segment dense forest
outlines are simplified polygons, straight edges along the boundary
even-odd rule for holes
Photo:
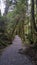
[[[24,43],[26,43],[33,46],[34,44],[34,46],[37,45],[37,0],[31,0],[30,3],[30,5],[28,1],[28,0],[23,1],[23,0],[18,1],[20,0],[18,0],[16,1],[14,10],[10,12],[8,12],[9,6],[13,5],[12,4],[12,2],[7,0],[7,2],[5,10],[5,13],[2,17],[0,12],[0,45],[8,45],[8,42],[10,44],[14,38],[16,36],[14,35],[19,35]]]
[[[22,53],[22,54],[24,53],[30,55],[34,63],[34,65],[37,65],[37,0],[30,0],[30,3],[29,0],[16,0],[13,3],[12,0],[6,0],[6,7],[5,7],[5,11],[2,17],[1,12],[0,12],[0,51],[2,48],[7,47],[8,45],[12,44],[12,42],[17,34],[21,39],[23,44],[24,44],[24,46],[27,46],[26,52],[26,51],[21,49],[19,51],[20,53]],[[11,6],[12,8],[10,8]],[[13,6],[13,7],[12,6]],[[21,50],[22,50],[22,51]],[[21,52],[20,51],[21,51]]]

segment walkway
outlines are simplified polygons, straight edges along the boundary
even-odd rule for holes
[[[24,55],[19,54],[18,52],[21,47],[22,47],[22,43],[21,39],[17,36],[16,35],[12,45],[9,46],[5,48],[2,52],[0,56],[0,65],[32,65],[31,61]]]

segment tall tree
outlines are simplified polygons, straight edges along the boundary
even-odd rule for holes
[[[35,10],[34,4],[35,6],[34,0],[31,0],[31,14],[32,18],[31,25],[31,32],[33,40],[33,43],[36,43],[37,39],[37,28],[35,19],[35,15],[34,8]]]
[[[12,0],[6,0],[6,2],[5,13],[6,15],[8,12],[9,7],[12,3]]]
[[[37,0],[36,1],[36,24],[37,22]]]
[[[36,32],[37,32],[37,29],[35,21],[34,9],[34,0],[31,0],[32,4],[31,11],[32,16],[32,20],[33,26]]]

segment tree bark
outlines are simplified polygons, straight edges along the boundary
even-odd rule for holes
[[[37,22],[37,0],[36,1],[36,24]]]
[[[32,4],[31,9],[32,20],[33,26],[35,31],[37,32],[37,29],[35,21],[34,9],[34,0],[31,0]]]

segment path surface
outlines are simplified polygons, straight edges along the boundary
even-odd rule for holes
[[[13,42],[13,44],[5,48],[2,52],[0,56],[0,65],[32,65],[31,61],[24,55],[19,54],[18,52],[21,47],[22,47],[22,43],[21,39],[17,36],[16,36]]]

